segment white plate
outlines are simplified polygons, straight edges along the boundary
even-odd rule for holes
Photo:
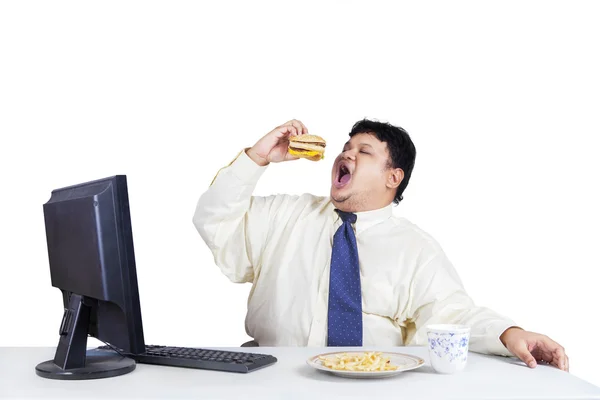
[[[420,367],[425,364],[423,359],[412,355],[397,353],[385,352],[381,352],[381,356],[389,358],[391,364],[398,366],[397,370],[383,371],[354,371],[334,370],[328,367],[324,366],[319,358],[321,356],[334,359],[337,354],[357,355],[361,355],[368,351],[341,351],[339,352],[325,353],[314,356],[307,360],[308,365],[318,370],[325,371],[339,376],[353,378],[379,378],[395,376],[403,372],[415,369]]]

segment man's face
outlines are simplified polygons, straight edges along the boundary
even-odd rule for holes
[[[386,143],[378,140],[373,134],[361,133],[353,136],[345,145],[341,154],[336,158],[332,170],[331,198],[335,206],[343,211],[354,212],[378,208],[390,203],[393,199],[393,192],[390,199],[390,189],[386,186],[388,182],[390,169],[388,164],[389,154]]]

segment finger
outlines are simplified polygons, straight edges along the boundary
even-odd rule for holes
[[[531,368],[535,368],[537,364],[536,360],[529,350],[528,347],[527,342],[523,340],[516,345],[513,350],[513,353],[527,365]]]
[[[308,134],[308,130],[304,124],[300,121],[296,119],[292,119],[292,120],[286,122],[283,126],[293,126],[297,128],[298,132],[298,134]]]
[[[555,361],[555,356],[554,352],[548,349],[543,347],[543,345],[539,345],[541,348],[539,355],[539,357],[548,363],[553,363],[551,362]],[[538,359],[538,357],[535,358]]]
[[[308,130],[306,126],[300,121],[298,121],[302,127],[302,130],[303,134],[308,134]]]
[[[283,125],[280,127],[281,131],[284,135],[284,137],[297,135],[297,128],[290,124],[286,124],[288,125]]]
[[[292,126],[296,129],[299,135],[302,134],[304,134],[303,130],[303,126],[302,125],[299,121],[295,120],[292,121]]]
[[[275,133],[276,137],[280,139],[285,138],[286,138],[291,135],[292,135],[295,129],[292,125],[283,125],[279,126],[272,131],[271,133]]]
[[[543,351],[543,355],[544,359],[561,370],[565,370],[565,358],[566,356],[564,348],[559,344],[551,339],[547,337],[543,337],[540,341],[539,345]]]
[[[564,371],[566,371],[566,355],[564,350],[565,349],[560,346],[554,351],[553,356],[553,362],[552,362],[555,366]]]
[[[287,161],[291,161],[299,159],[299,157],[291,154],[290,153],[286,153],[284,160]]]
[[[294,122],[298,121],[295,119],[291,119],[293,120],[290,120],[283,124],[282,126],[291,126],[295,123]]]

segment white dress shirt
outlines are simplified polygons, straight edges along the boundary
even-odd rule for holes
[[[232,282],[252,282],[246,319],[246,332],[262,346],[326,346],[330,257],[334,233],[342,223],[329,197],[321,197],[309,194],[297,195],[276,195],[261,197],[252,195],[258,180],[268,166],[260,167],[242,151],[231,164],[220,170],[208,189],[199,199],[193,221],[199,233],[212,252],[216,264]],[[513,321],[486,308],[476,306],[464,290],[460,278],[438,243],[428,234],[406,219],[393,216],[391,204],[381,209],[357,213],[357,220],[353,227],[355,231],[360,265],[363,324],[363,346],[427,345],[426,325],[440,323],[465,324],[471,327],[470,351],[512,356],[498,338],[508,328],[516,325]]]

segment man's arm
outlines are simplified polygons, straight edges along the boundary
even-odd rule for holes
[[[440,248],[416,273],[411,288],[414,295],[409,314],[415,325],[417,331],[410,341],[424,345],[427,341],[426,325],[439,323],[462,324],[471,326],[470,344],[469,349],[476,352],[508,356],[516,356],[533,369],[539,361],[545,361],[565,371],[569,371],[569,360],[564,348],[547,336],[521,329],[511,320],[489,309],[476,306],[466,292],[454,268]]]
[[[509,356],[513,355],[503,344],[499,337],[509,328],[516,326],[515,322],[487,308],[476,306],[466,292],[456,271],[444,253],[439,249],[424,265],[419,267],[411,285],[413,300],[408,314],[415,325],[416,333],[410,340],[418,344],[425,344],[427,340],[426,326],[432,324],[463,324],[471,327],[470,342],[470,350],[482,353]]]
[[[287,151],[289,136],[303,134],[308,132],[301,122],[293,120],[276,128],[263,137],[251,148],[243,150],[230,165],[220,170],[208,189],[200,198],[197,204],[193,219],[194,225],[214,256],[215,262],[232,282],[249,282],[253,281],[265,243],[270,222],[276,211],[281,209],[285,196],[256,197],[252,195],[256,185],[269,163],[293,160],[298,158],[290,155]]]
[[[270,205],[275,199],[252,196],[253,191],[259,178],[267,167],[257,165],[243,150],[230,165],[220,171],[209,188],[199,199],[193,218],[193,222],[200,235],[213,254],[215,262],[226,276],[233,282],[252,282],[254,278],[254,266],[258,266],[258,257],[264,242],[265,233],[268,228]]]

